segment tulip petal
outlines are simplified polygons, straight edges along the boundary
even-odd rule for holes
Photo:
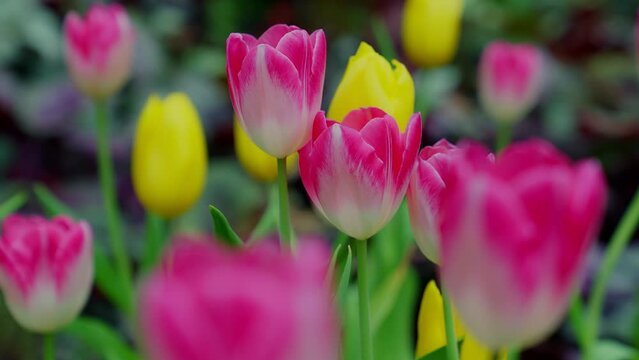
[[[309,37],[305,30],[295,30],[287,33],[279,40],[276,49],[278,51],[288,58],[293,64],[297,70],[298,74],[305,76],[310,75],[310,72],[306,69],[311,65],[312,49],[309,43]],[[304,82],[308,79],[300,79]]]
[[[275,48],[283,37],[288,33],[299,29],[299,27],[282,24],[277,24],[272,26],[263,33],[258,39],[258,44],[266,44],[271,46]]]

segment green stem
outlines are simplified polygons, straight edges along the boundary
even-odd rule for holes
[[[46,360],[55,360],[55,353],[54,334],[44,334],[43,337],[43,359]]]
[[[507,357],[508,360],[519,360],[520,356],[520,349],[516,347],[512,347],[509,351]]]
[[[626,247],[636,229],[639,222],[639,190],[638,188],[630,205],[627,209],[612,237],[607,247],[601,264],[599,270],[596,275],[589,303],[585,336],[583,343],[583,349],[585,360],[593,359],[593,346],[598,336],[600,319],[606,292],[607,284],[618,261],[620,256]]]
[[[511,142],[512,136],[512,126],[509,122],[497,122],[496,144],[495,145],[496,149],[496,153],[498,153],[506,147]]]
[[[370,321],[369,298],[368,281],[367,258],[367,246],[368,240],[355,240],[356,245],[358,269],[358,288],[359,310],[360,339],[361,349],[361,360],[373,360],[372,347],[372,342],[370,330]]]
[[[117,267],[127,293],[128,305],[127,311],[132,311],[132,288],[131,269],[124,242],[121,224],[121,219],[117,203],[113,162],[111,156],[109,126],[106,103],[102,101],[95,102],[96,113],[98,165],[101,189],[106,212],[109,232],[112,250],[114,254]]]
[[[452,308],[449,297],[446,291],[442,285],[442,295],[444,311],[445,329],[447,342],[446,346],[447,360],[455,360],[459,359],[459,354],[457,344],[457,337],[455,333],[455,328],[452,310]]]
[[[575,335],[578,345],[583,349],[584,327],[584,316],[583,303],[578,291],[572,296],[569,311],[569,323],[572,328]]]
[[[271,184],[268,191],[268,202],[265,211],[253,230],[247,242],[247,245],[252,245],[273,230],[277,226],[279,195],[278,184]]]
[[[147,271],[154,267],[160,258],[164,247],[167,229],[167,222],[159,216],[150,212],[146,212],[146,221],[145,230],[146,234],[145,239],[145,244],[142,262],[143,271]]]
[[[277,177],[279,197],[279,224],[280,240],[283,247],[285,246],[292,250],[295,250],[295,242],[292,236],[290,221],[288,193],[287,182],[286,161],[286,157],[277,159],[277,168],[278,172]]]

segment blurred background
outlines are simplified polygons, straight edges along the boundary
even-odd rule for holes
[[[269,186],[249,178],[234,156],[232,110],[227,91],[225,67],[225,40],[230,32],[260,33],[274,23],[294,24],[310,30],[322,27],[327,33],[328,53],[323,109],[327,108],[348,60],[363,39],[389,58],[397,58],[408,66],[415,80],[416,110],[425,115],[424,146],[442,138],[473,138],[492,145],[494,134],[492,122],[483,114],[477,98],[476,71],[481,51],[488,42],[498,39],[536,44],[545,52],[548,80],[539,105],[515,128],[515,138],[544,137],[575,158],[594,156],[603,163],[609,183],[609,205],[598,249],[605,244],[639,183],[639,82],[634,27],[638,0],[465,0],[459,49],[451,64],[431,69],[418,69],[405,56],[401,44],[402,0],[261,0],[128,0],[122,2],[134,21],[138,36],[132,78],[109,105],[112,118],[112,150],[116,164],[118,197],[126,219],[128,247],[133,257],[141,251],[144,211],[135,197],[130,177],[130,155],[133,132],[144,102],[151,93],[187,92],[197,107],[206,131],[210,161],[208,184],[200,202],[189,213],[170,224],[175,233],[208,233],[211,228],[208,203],[222,209],[240,236],[249,234],[263,212],[268,200]],[[61,30],[64,16],[70,10],[85,12],[91,0],[0,0],[0,200],[40,182],[93,224],[98,242],[106,242],[106,227],[97,177],[92,105],[73,86],[65,70]],[[381,286],[395,286],[390,310],[382,318],[382,331],[388,331],[390,339],[380,343],[389,359],[412,358],[414,349],[414,326],[419,298],[427,281],[435,276],[433,265],[417,252],[398,251],[379,241],[372,245],[378,269],[372,280]],[[612,350],[622,352],[639,342],[639,249],[635,244],[625,253],[611,283],[602,332]],[[21,331],[0,305],[0,354],[2,359],[37,359],[36,338]],[[297,233],[335,235],[313,210],[298,179],[292,179],[293,222]],[[568,326],[564,326],[551,339],[524,354],[524,358],[577,359],[576,345]],[[85,312],[119,325],[117,315],[102,295],[95,291]],[[62,336],[60,355],[70,359],[101,358],[76,342]],[[389,280],[383,269],[396,269],[404,272]],[[36,201],[30,201],[25,211],[42,212]],[[591,270],[597,266],[600,250],[592,252]],[[406,339],[389,344],[403,333]],[[124,327],[119,330],[128,335],[132,330]]]

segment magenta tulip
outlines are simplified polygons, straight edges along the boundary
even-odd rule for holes
[[[415,163],[421,140],[421,119],[419,114],[414,114],[410,120],[405,133],[401,134],[397,124],[393,118],[378,108],[367,108],[351,111],[340,124],[326,119],[323,112],[318,113],[314,122],[312,138],[299,153],[300,174],[305,188],[315,206],[329,221],[341,231],[354,238],[364,240],[375,234],[392,218],[404,197]]]
[[[338,359],[338,344],[339,332],[330,289],[326,281],[330,252],[320,242],[302,241],[295,257],[290,252],[283,252],[271,242],[264,242],[256,247],[238,251],[223,249],[214,243],[180,242],[170,250],[162,267],[153,273],[140,291],[140,324],[141,336],[149,359],[158,360],[334,360]]]
[[[451,178],[451,162],[459,155],[460,149],[443,138],[433,146],[424,147],[419,154],[417,162],[417,167],[410,180],[407,195],[407,201],[411,225],[418,247],[427,258],[435,263],[439,263],[439,238],[438,215],[441,205],[441,196]],[[494,155],[488,154],[488,160],[492,159]]]
[[[76,86],[85,94],[92,98],[100,100],[110,96],[119,90],[129,77],[131,67],[133,50],[135,39],[135,32],[124,8],[117,4],[106,5],[100,4],[93,4],[83,20],[75,11],[67,15],[64,24],[65,50],[66,59],[69,72]]]
[[[485,109],[494,120],[505,123],[512,123],[521,119],[535,105],[539,98],[542,89],[543,67],[542,55],[536,47],[529,45],[520,45],[497,41],[490,44],[483,52],[479,67],[479,91],[481,100]]]
[[[326,63],[326,40],[322,30],[317,30],[310,35],[304,30],[297,27],[279,24],[269,28],[259,39],[247,34],[232,33],[227,40],[227,70],[229,90],[233,106],[242,127],[257,146],[267,153],[278,158],[282,158],[296,152],[310,139],[314,115],[320,110]]]
[[[10,313],[21,326],[29,330],[39,332],[51,332],[69,323],[79,314],[86,302],[90,291],[93,278],[92,232],[86,221],[77,223],[66,217],[59,217],[49,220],[36,216],[26,217],[11,215],[3,221],[0,239],[0,284]]]
[[[541,340],[560,323],[571,295],[580,284],[587,254],[600,225],[605,204],[606,190],[605,179],[599,164],[591,159],[573,164],[549,143],[539,140],[533,140],[508,146],[495,160],[491,161],[487,151],[478,145],[465,146],[449,162],[448,179],[445,189],[441,191],[438,218],[440,229],[441,278],[464,323],[480,342],[494,348],[531,345]]]

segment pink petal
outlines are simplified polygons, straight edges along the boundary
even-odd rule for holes
[[[263,33],[258,39],[258,44],[266,44],[271,46],[275,48],[278,44],[281,39],[288,33],[292,31],[299,30],[298,26],[291,26],[283,24],[277,24],[272,26]]]
[[[363,108],[355,109],[349,112],[345,117],[341,123],[342,125],[347,126],[356,130],[361,130],[370,120],[383,117],[387,115],[384,111],[378,108],[374,107]]]
[[[286,33],[279,41],[276,48],[279,52],[286,56],[293,64],[297,70],[299,75],[306,77],[311,74],[307,69],[312,61],[312,56],[308,33],[304,30],[296,30]]]

